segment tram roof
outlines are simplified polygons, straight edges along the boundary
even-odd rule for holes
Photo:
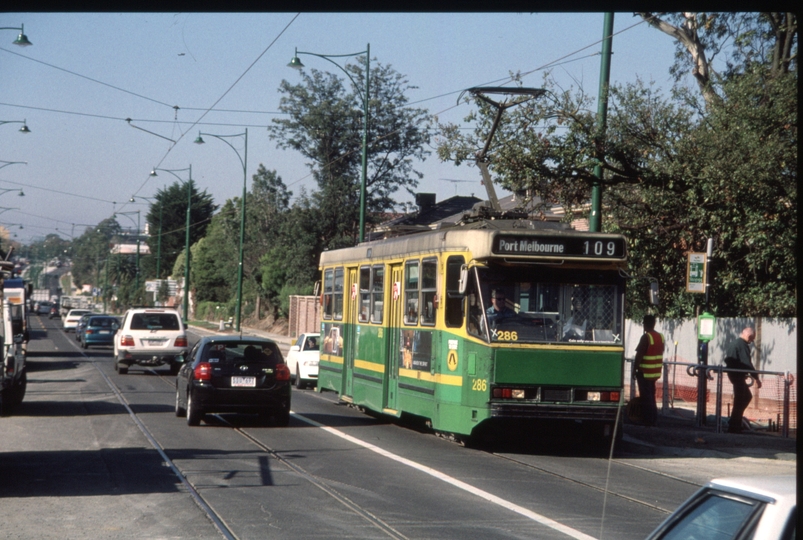
[[[598,240],[620,239],[626,245],[623,235],[603,233],[592,233],[573,229],[566,223],[526,220],[481,220],[458,225],[400,236],[364,242],[353,247],[321,252],[320,266],[335,264],[395,258],[411,255],[438,253],[446,251],[469,251],[475,261],[501,256],[493,252],[493,239],[502,234],[520,237],[528,236]],[[559,261],[568,258],[560,255],[539,255],[508,257],[522,259]],[[589,257],[590,260],[621,263],[626,260],[626,256],[614,258]],[[583,260],[573,255],[572,260]]]

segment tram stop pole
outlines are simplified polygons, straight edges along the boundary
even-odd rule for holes
[[[705,305],[704,312],[698,318],[698,363],[700,367],[698,375],[697,407],[695,421],[697,427],[707,426],[707,384],[708,372],[706,368],[708,364],[709,342],[713,340],[716,323],[715,317],[708,312],[709,306],[709,297],[711,266],[713,247],[713,238],[708,238],[707,243],[704,281],[705,291]]]

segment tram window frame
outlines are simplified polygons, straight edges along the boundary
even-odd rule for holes
[[[371,303],[370,316],[371,322],[380,324],[383,322],[384,300],[384,296],[385,270],[384,265],[376,265],[371,268]]]
[[[404,289],[404,323],[407,325],[418,325],[420,307],[419,300],[420,274],[420,263],[417,259],[405,262]],[[416,270],[413,275],[412,269]]]
[[[333,304],[334,282],[334,271],[332,268],[324,270],[323,300],[322,319],[332,319],[333,315]]]
[[[359,305],[358,322],[369,322],[370,303],[371,275],[371,270],[370,266],[362,266],[359,270]]]
[[[437,274],[437,257],[426,258],[421,261],[421,268],[419,284],[420,290],[419,312],[421,316],[420,321],[421,325],[428,326],[434,326],[436,319]]]
[[[446,280],[445,287],[446,291],[445,304],[445,323],[447,327],[456,328],[462,327],[465,319],[465,295],[459,294],[459,286],[461,269],[465,263],[464,256],[451,256],[447,258],[446,267]]]
[[[338,267],[334,269],[333,306],[333,316],[334,320],[343,320],[344,295],[344,283],[345,275],[343,267]]]

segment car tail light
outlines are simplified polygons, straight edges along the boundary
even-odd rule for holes
[[[131,347],[135,346],[134,339],[132,336],[121,336],[120,346],[126,346]]]
[[[91,329],[85,329],[84,332],[86,334],[92,334],[95,332]]]
[[[187,340],[186,336],[181,336],[176,338],[175,342],[175,346],[178,347],[187,347]]]
[[[202,362],[195,368],[194,373],[194,379],[201,381],[206,381],[211,380],[212,376],[212,367],[210,363],[206,362]]]
[[[289,367],[285,364],[277,364],[275,371],[275,377],[277,381],[290,381],[290,372]]]

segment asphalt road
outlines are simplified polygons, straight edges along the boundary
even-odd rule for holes
[[[644,538],[664,517],[703,483],[714,477],[741,474],[794,474],[796,462],[745,457],[697,458],[657,456],[625,443],[610,461],[568,434],[539,434],[531,444],[481,449],[465,448],[438,438],[413,424],[395,424],[337,403],[336,394],[294,389],[291,422],[287,428],[264,427],[248,416],[214,415],[194,429],[174,415],[175,381],[164,369],[148,370],[134,368],[122,377],[114,372],[110,349],[79,350],[72,334],[63,334],[56,320],[32,317],[28,394],[11,417],[0,418],[0,536],[8,538],[441,538],[606,538],[623,540]]]

